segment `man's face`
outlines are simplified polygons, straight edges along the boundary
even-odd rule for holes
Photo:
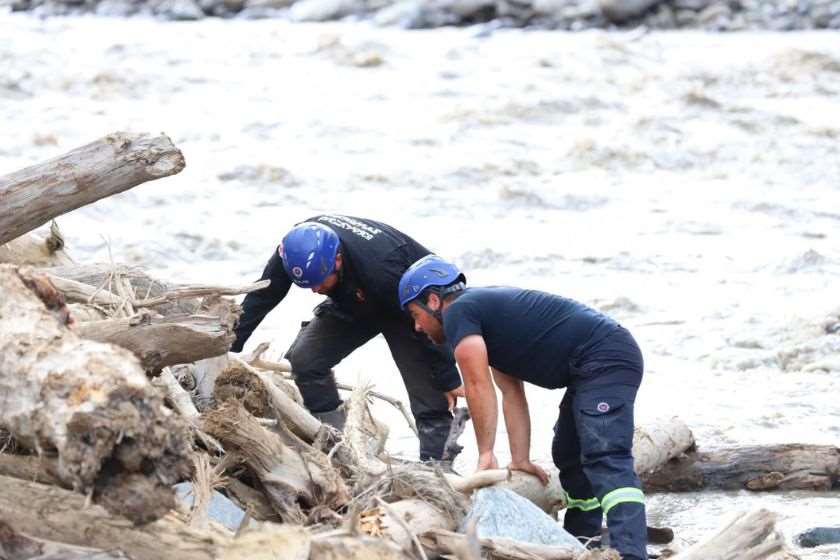
[[[329,275],[318,285],[310,288],[313,292],[323,295],[328,295],[334,290],[338,283],[338,272],[334,272]]]
[[[414,322],[414,327],[417,332],[424,332],[435,344],[444,344],[445,338],[441,323],[430,313],[414,302],[410,302],[407,307],[408,311]],[[435,309],[432,302],[430,297],[429,306]]]
[[[333,292],[339,282],[339,272],[343,266],[343,260],[342,256],[339,252],[336,256],[335,261],[334,271],[330,274],[318,285],[310,287],[312,292],[324,295],[328,295]]]

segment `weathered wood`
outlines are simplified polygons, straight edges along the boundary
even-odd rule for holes
[[[659,419],[644,426],[635,427],[633,443],[634,469],[636,473],[641,474],[662,465],[695,446],[695,441],[692,433],[686,424],[677,417]]]
[[[203,425],[206,431],[219,439],[225,447],[239,454],[261,482],[272,505],[284,521],[302,523],[305,518],[302,510],[320,506],[336,509],[349,501],[350,495],[340,475],[334,470],[326,456],[297,439],[295,446],[289,445],[276,433],[267,430],[236,401],[223,404],[220,408],[207,412],[203,416]]]
[[[400,546],[404,550],[412,550],[413,540],[417,536],[434,530],[453,531],[458,522],[428,503],[420,499],[412,498],[378,506],[376,513],[381,516],[382,534]]]
[[[322,428],[322,423],[305,408],[276,386],[269,374],[256,369],[237,357],[234,361],[261,380],[268,396],[269,402],[277,414],[292,431],[308,443],[315,441]]]
[[[0,265],[0,376],[0,422],[18,441],[35,449],[54,450],[59,459],[59,478],[81,492],[93,491],[94,500],[138,522],[145,522],[162,516],[175,501],[170,485],[189,472],[190,435],[187,425],[168,410],[157,392],[149,383],[136,358],[123,349],[82,339],[65,326],[61,310],[62,299],[45,277],[8,265]]]
[[[174,288],[167,291],[159,296],[145,299],[135,299],[132,304],[136,307],[152,307],[171,302],[176,300],[214,296],[247,294],[270,286],[270,280],[263,280],[247,285],[235,287],[230,287],[210,285],[187,285]]]
[[[57,459],[50,457],[34,455],[16,455],[4,453],[0,453],[0,475],[64,487],[72,490],[72,486],[61,480],[59,472],[59,467]]]
[[[186,166],[183,156],[167,136],[116,132],[52,160],[0,177],[0,205],[4,210],[0,216],[0,245],[48,222],[55,217],[108,196],[125,191],[145,182],[178,173]]]
[[[134,526],[130,521],[114,516],[100,506],[86,504],[86,497],[57,487],[0,476],[0,518],[17,531],[34,538],[73,545],[123,551],[134,560],[156,560],[176,557],[180,560],[210,560],[217,557],[218,548],[230,541],[217,533],[191,529],[171,514],[155,522],[139,527]]]
[[[44,268],[40,271],[52,276],[89,285],[96,291],[107,291],[113,294],[117,293],[117,283],[123,278],[127,279],[135,294],[137,299],[142,300],[160,297],[178,287],[149,276],[143,268],[117,264],[97,263],[99,264],[77,264]],[[155,306],[155,311],[165,316],[171,314],[194,314],[202,304],[200,299],[177,299],[170,302]]]
[[[72,547],[67,545],[32,539],[16,531],[8,524],[0,520],[0,557],[4,560],[28,560],[32,559],[43,560],[113,560],[127,558],[120,552],[109,552],[83,547]]]
[[[73,262],[63,249],[63,240],[60,246],[53,234],[44,239],[33,233],[29,233],[0,245],[0,263],[19,265],[44,266],[54,266],[69,265]]]
[[[186,419],[193,419],[198,417],[199,413],[192,400],[188,392],[182,387],[169,368],[165,366],[157,377],[152,378],[152,384],[162,388],[167,398],[172,404],[174,408],[180,415]]]
[[[363,474],[369,477],[377,478],[385,472],[388,466],[379,456],[388,433],[387,428],[374,420],[367,405],[368,387],[360,386],[353,391],[350,399],[345,402],[346,419],[343,431],[342,449],[349,450],[350,461],[359,476]]]
[[[414,557],[406,554],[398,547],[387,540],[355,537],[344,537],[325,539],[313,539],[309,560],[414,560]]]
[[[510,472],[505,469],[479,471],[468,477],[446,476],[454,488],[468,495],[475,489],[491,485],[507,488],[528,499],[546,512],[552,515],[566,506],[565,492],[559,481],[559,473],[556,467],[552,466],[546,470],[549,475],[549,483],[544,487],[535,476],[517,471]],[[684,422],[677,418],[664,418],[643,427],[637,427],[634,434],[633,452],[637,473],[642,469],[649,470],[683,453],[694,444],[694,439]]]
[[[262,343],[254,350],[250,356],[244,356],[240,359],[259,369],[267,370],[282,374],[287,379],[291,379],[292,375],[291,364],[288,359],[281,359],[275,362],[263,359],[261,356],[269,347],[268,343]],[[399,410],[414,433],[418,436],[418,430],[413,417],[405,403],[400,400],[373,390],[368,391],[369,396],[382,400],[390,404]],[[336,387],[341,390],[350,391],[356,390],[354,386],[348,384],[337,382]]]
[[[147,371],[156,372],[167,366],[190,362],[225,354],[235,337],[233,331],[237,314],[231,301],[231,307],[217,315],[172,315],[164,317],[155,316],[148,312],[141,312],[127,319],[113,319],[80,323],[75,331],[83,338],[118,345],[133,352]]]
[[[634,18],[640,17],[657,5],[662,0],[598,0],[598,4],[601,12],[607,19],[614,23],[623,23]]]
[[[507,538],[495,537],[486,537],[478,539],[483,556],[492,560],[533,560],[537,558],[544,560],[576,560],[580,555],[579,550],[569,547],[553,545],[546,545],[522,542]],[[466,548],[466,542],[468,538],[466,535],[445,530],[434,529],[420,535],[420,540],[424,547],[437,554],[454,554]],[[603,551],[591,551],[586,555],[586,560],[620,560],[619,556],[615,551],[608,549]]]
[[[706,489],[719,490],[736,490],[745,489],[757,491],[776,490],[829,490],[840,486],[840,448],[831,446],[787,444],[771,446],[751,446],[690,453],[668,463],[643,477],[644,489],[649,492],[658,491],[676,492]]]
[[[279,517],[264,493],[247,485],[235,478],[228,478],[224,484],[224,490],[228,497],[254,519],[258,521],[280,521]]]
[[[762,509],[746,514],[741,514],[734,517],[709,538],[700,542],[688,549],[673,556],[673,560],[766,560],[785,552],[784,538],[775,527],[775,514]]]

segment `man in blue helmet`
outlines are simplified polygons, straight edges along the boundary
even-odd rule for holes
[[[479,454],[478,470],[497,468],[494,450],[498,410],[493,380],[502,394],[502,407],[510,445],[511,469],[532,473],[546,484],[549,475],[530,460],[530,419],[523,381],[551,389],[566,387],[559,411],[552,448],[553,461],[560,470],[560,481],[568,496],[563,528],[576,536],[588,539],[600,535],[602,516],[606,516],[611,546],[619,551],[624,559],[645,560],[647,536],[643,493],[632,465],[633,407],[643,371],[642,354],[630,333],[612,319],[576,301],[543,292],[509,287],[466,288],[463,276],[455,266],[432,254],[417,261],[404,273],[398,287],[400,303],[411,314],[417,330],[452,349],[463,378],[467,402],[473,420]]]
[[[265,267],[261,279],[271,279],[270,287],[246,295],[242,303],[242,312],[231,351],[240,352],[253,331],[270,311],[284,299],[293,283],[329,297],[314,310],[314,318],[304,324],[287,353],[306,407],[323,421],[342,429],[345,416],[331,369],[353,351],[380,333],[384,336],[405,384],[419,433],[421,461],[443,459],[444,447],[452,420],[451,410],[458,396],[464,396],[461,381],[451,354],[413,332],[396,296],[398,283],[403,272],[416,260],[431,252],[407,235],[386,224],[367,219],[338,215],[318,215],[298,224],[287,233]]]

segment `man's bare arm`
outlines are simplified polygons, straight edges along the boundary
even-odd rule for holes
[[[486,346],[483,338],[479,335],[470,335],[463,338],[454,349],[454,355],[462,374],[467,403],[473,422],[479,454],[479,469],[496,467],[493,452],[495,441],[498,412],[498,408],[495,391],[490,373]]]

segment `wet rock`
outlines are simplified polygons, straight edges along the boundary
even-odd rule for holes
[[[381,9],[374,15],[374,21],[377,25],[384,26],[396,26],[408,29],[418,27],[418,23],[421,19],[423,2],[422,0],[403,0]]]
[[[826,262],[825,257],[816,251],[812,250],[808,250],[803,254],[792,261],[786,268],[786,272],[790,273],[794,273],[809,269],[813,269],[818,268]]]
[[[796,542],[800,547],[810,548],[827,544],[840,543],[840,527],[816,527],[803,532],[795,537]]]
[[[204,11],[196,4],[194,0],[164,0],[155,8],[155,14],[170,20],[179,21],[184,21],[199,20],[205,17]]]
[[[294,21],[306,21],[313,22],[326,21],[338,19],[362,10],[365,6],[358,0],[304,0],[295,3],[290,10],[290,15]]]

